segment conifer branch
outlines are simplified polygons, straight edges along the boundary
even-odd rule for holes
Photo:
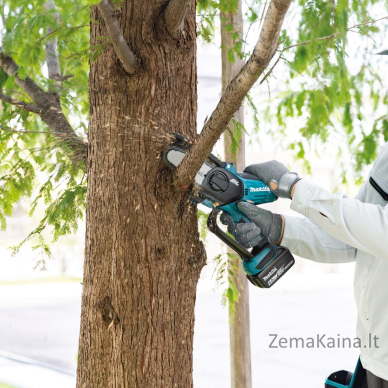
[[[314,39],[309,40],[291,45],[286,47],[281,50],[281,52],[283,52],[292,48],[301,46],[309,44],[313,42],[314,41],[321,41],[325,40],[332,39],[342,34],[342,32],[336,32],[338,33],[333,33],[330,35]],[[377,22],[388,18],[388,15],[377,19],[366,22],[354,25],[348,28],[347,31],[351,31],[356,28],[371,24],[373,24]]]
[[[183,28],[184,22],[186,15],[188,9],[193,0],[170,0],[164,12],[164,18],[166,23],[166,27],[171,36],[177,39],[180,35]]]
[[[27,95],[33,99],[38,106],[44,106],[47,100],[47,93],[40,88],[28,75],[25,79],[21,79],[17,73],[19,67],[13,59],[13,58],[6,54],[0,52],[0,65],[7,75],[10,76],[15,75],[15,83],[24,90]]]
[[[192,147],[187,154],[176,171],[176,184],[183,187],[193,182],[195,175],[219,138],[224,131],[235,113],[241,106],[243,100],[249,91],[268,66],[276,51],[278,46],[279,37],[285,16],[291,3],[291,0],[272,0],[268,8],[260,35],[253,52],[250,58],[231,82],[226,89],[212,115],[206,122],[199,136],[197,144]]]
[[[269,71],[265,75],[260,82],[260,85],[271,75],[274,69],[280,60],[281,59],[285,59],[281,54],[285,51],[290,49],[293,48],[309,44],[313,42],[314,41],[322,41],[326,40],[333,39],[343,33],[341,32],[336,32],[338,33],[333,33],[330,35],[322,37],[301,42],[288,46],[280,50],[280,55],[274,64]],[[381,18],[362,23],[354,25],[348,28],[347,31],[351,31],[356,28],[359,27],[370,24],[373,24],[377,22],[388,18],[388,15]],[[279,45],[282,43],[280,41]]]
[[[4,127],[6,126],[0,125],[0,130],[3,130],[9,132],[23,134],[33,133],[36,134],[43,134],[53,136],[53,135],[51,132],[26,130],[20,130]]]
[[[40,110],[41,111],[39,107],[33,104],[23,102],[15,99],[10,96],[0,93],[0,99],[5,102],[13,105],[19,108],[33,113],[40,114]]]
[[[86,163],[87,153],[87,144],[79,137],[76,134],[63,113],[58,96],[43,90],[28,76],[22,79],[17,73],[19,67],[11,56],[0,52],[0,66],[8,76],[15,76],[15,82],[35,103],[39,111],[39,115],[49,128],[51,133],[61,139],[62,147],[67,154],[70,160],[78,166],[80,162]]]
[[[135,55],[131,50],[126,42],[121,30],[113,8],[109,1],[110,0],[102,0],[97,6],[103,18],[114,49],[120,60],[124,68],[129,74],[133,74],[136,70],[138,65],[137,59]]]

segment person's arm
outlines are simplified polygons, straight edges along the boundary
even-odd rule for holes
[[[365,202],[367,190],[367,182],[364,182],[361,187],[358,193],[358,194],[353,198],[362,202]],[[369,181],[369,177],[368,175],[368,179]]]
[[[313,261],[325,263],[344,263],[354,261],[356,257],[356,249],[346,244],[332,236],[312,221],[306,218],[301,218],[282,215],[285,223],[283,237],[279,245],[287,247],[292,253],[299,256]]]
[[[284,223],[284,232],[280,244],[286,246],[290,251],[299,256],[313,261],[327,263],[341,263],[350,262],[355,261],[357,249],[343,242],[332,236],[312,221],[307,218],[300,218],[283,215]],[[354,199],[365,202],[366,194],[366,183],[364,183]],[[297,185],[295,185],[292,191],[292,197],[293,195]]]
[[[242,226],[238,225],[230,230],[241,243],[249,246],[254,246],[256,242],[253,236],[257,231],[253,225],[267,233],[270,241],[287,247],[295,254],[315,261],[333,263],[355,261],[357,247],[342,241],[338,239],[336,234],[332,235],[307,218],[303,219],[292,217],[276,215],[247,203],[239,203],[239,208],[253,223]],[[285,166],[275,160],[269,162],[251,165],[244,170],[259,177],[270,189],[274,194],[284,198],[292,198],[296,188],[301,182],[297,174],[289,172]],[[367,187],[365,182],[354,200],[364,202],[366,198]],[[282,220],[279,227],[278,219]]]
[[[383,207],[379,205],[364,203],[357,199],[350,199],[341,194],[333,194],[317,185],[306,180],[302,180],[296,183],[292,199],[291,208],[314,222],[330,235],[346,244],[373,255],[380,258],[388,258],[387,239],[388,241],[388,206]]]
[[[246,202],[240,202],[237,206],[242,213],[252,222],[248,223],[234,223],[232,219],[227,215],[223,213],[220,220],[226,225],[228,225],[228,232],[231,233],[239,244],[246,248],[254,247],[260,243],[261,240],[260,233],[269,241],[277,245],[281,245],[289,248],[291,252],[300,256],[314,261],[328,263],[341,263],[354,261],[356,256],[356,249],[336,239],[313,222],[306,218],[300,218],[292,217],[276,214]]]

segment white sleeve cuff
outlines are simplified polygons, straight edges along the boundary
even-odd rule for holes
[[[308,180],[302,179],[296,185],[291,204],[291,209],[297,212],[306,217],[308,217],[308,207],[310,199],[314,193],[318,186]]]
[[[300,241],[300,221],[301,220],[296,217],[288,216],[283,215],[285,223],[283,238],[280,245],[283,246],[287,247],[290,251],[295,251],[296,248]]]

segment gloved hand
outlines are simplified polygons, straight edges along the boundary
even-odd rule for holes
[[[237,206],[241,212],[249,218],[253,222],[245,223],[234,223],[232,218],[226,213],[222,213],[220,219],[223,224],[228,226],[228,232],[232,234],[237,242],[245,248],[250,248],[258,245],[261,240],[260,233],[270,242],[279,244],[282,236],[283,228],[283,220],[282,216],[256,206],[246,202],[239,202]]]
[[[288,198],[291,199],[291,192],[293,187],[300,179],[297,173],[291,172],[281,163],[277,161],[273,160],[268,162],[256,164],[251,165],[245,168],[244,172],[246,172],[255,175],[269,187],[272,193],[278,197]]]

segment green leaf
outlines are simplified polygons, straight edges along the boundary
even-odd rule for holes
[[[227,58],[229,63],[234,63],[235,61],[235,54],[233,49],[229,49],[227,53]]]
[[[22,66],[20,66],[17,72],[19,78],[22,80],[26,79],[27,75],[26,69]]]

